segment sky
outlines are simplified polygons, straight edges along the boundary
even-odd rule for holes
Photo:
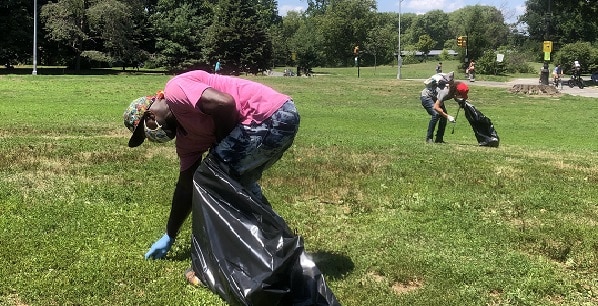
[[[401,7],[401,13],[411,13],[422,14],[432,10],[440,10],[449,13],[469,5],[477,5],[475,4],[494,6],[503,13],[507,22],[514,22],[517,18],[517,16],[522,15],[525,11],[525,0],[402,0]],[[287,11],[293,10],[296,11],[304,11],[307,7],[307,0],[278,0],[279,15],[285,16]],[[399,0],[377,0],[378,12],[399,12]]]

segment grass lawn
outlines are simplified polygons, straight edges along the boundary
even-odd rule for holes
[[[424,144],[428,117],[419,100],[422,82],[406,80],[431,76],[436,62],[425,64],[403,66],[403,80],[396,80],[397,67],[363,67],[357,79],[357,69],[315,69],[315,78],[246,76],[293,96],[303,120],[295,144],[275,166],[264,174],[262,185],[268,199],[294,230],[305,238],[306,248],[325,275],[328,284],[343,305],[598,305],[598,147],[595,128],[598,100],[565,95],[559,98],[531,97],[509,93],[503,88],[470,87],[470,101],[492,120],[502,141],[499,148],[479,147],[464,114],[460,114],[453,135],[449,124],[445,145]],[[207,290],[188,287],[182,273],[190,265],[190,220],[184,225],[177,241],[165,260],[145,261],[142,256],[163,233],[179,165],[173,144],[145,143],[135,150],[126,147],[130,133],[122,124],[122,113],[131,100],[162,88],[170,75],[129,73],[109,75],[0,75],[0,118],[0,278],[0,305],[224,305],[220,298]],[[450,101],[447,111],[455,115],[458,106]]]

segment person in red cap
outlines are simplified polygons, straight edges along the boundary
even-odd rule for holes
[[[463,82],[458,81],[456,82],[452,82],[443,88],[438,91],[437,99],[434,105],[434,110],[441,116],[445,118],[444,123],[445,128],[447,120],[453,123],[456,122],[455,118],[447,113],[444,103],[446,101],[453,99],[458,103],[460,108],[463,101],[467,100],[468,94],[469,89],[467,84]],[[439,138],[437,133],[436,143],[445,143],[443,138],[444,132],[444,127],[440,138]],[[442,118],[441,117],[440,122],[442,123]],[[439,131],[440,129],[440,123],[439,125]]]
[[[423,106],[431,117],[428,126],[426,137],[426,143],[445,143],[444,137],[447,121],[451,122],[455,122],[455,118],[449,115],[444,104],[445,101],[454,98],[457,102],[461,99],[467,99],[468,88],[466,83],[454,81],[454,71],[447,74],[444,73],[436,74],[424,82],[427,86],[422,92],[420,98]],[[438,122],[438,127],[434,141],[434,131]]]

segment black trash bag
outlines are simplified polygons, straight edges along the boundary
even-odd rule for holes
[[[235,180],[228,175],[228,167],[209,154],[195,173],[192,218],[192,266],[196,274],[205,285],[231,305],[341,305],[326,284],[322,274],[305,252],[302,238],[293,234],[284,220],[275,213],[268,202],[254,197]]]
[[[498,147],[500,139],[490,119],[481,112],[475,108],[476,107],[469,102],[465,101],[460,103],[460,107],[464,108],[465,115],[471,126],[474,132],[476,138],[480,146]]]

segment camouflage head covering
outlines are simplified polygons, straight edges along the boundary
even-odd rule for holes
[[[164,98],[163,92],[159,92],[154,96],[141,97],[131,102],[123,114],[124,124],[133,134],[129,142],[129,147],[135,147],[141,145],[146,137],[151,141],[161,143],[167,142],[173,139],[163,130],[161,125],[156,122],[157,126],[154,130],[149,128],[145,125],[144,115],[154,102]],[[137,127],[141,124],[140,128]]]

